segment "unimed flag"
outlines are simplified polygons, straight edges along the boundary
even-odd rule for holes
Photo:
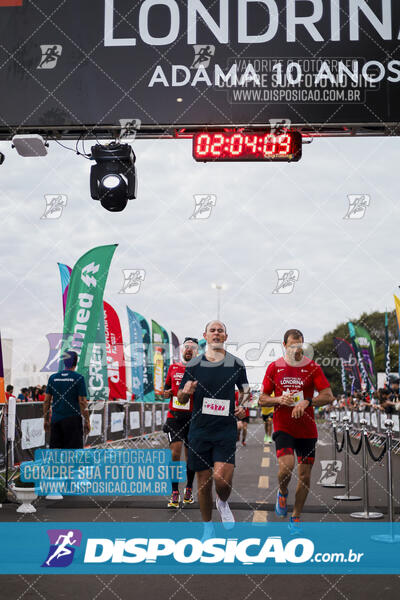
[[[94,248],[85,253],[77,262],[72,271],[69,285],[64,324],[64,332],[63,351],[70,349],[76,351],[79,357],[77,371],[84,376],[89,390],[105,390],[105,382],[99,381],[104,378],[104,366],[106,366],[105,343],[105,337],[102,349],[98,338],[105,333],[101,331],[103,322],[103,295],[111,261],[117,245],[113,244]],[[102,323],[98,324],[101,318]]]

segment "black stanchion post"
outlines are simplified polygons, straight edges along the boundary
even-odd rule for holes
[[[385,422],[386,433],[387,447],[387,476],[388,498],[388,519],[390,522],[394,522],[394,515],[393,492],[393,485],[392,462],[392,444],[393,426],[394,424],[392,420],[388,419]]]
[[[368,431],[366,426],[368,422],[363,418],[360,422],[362,429],[361,436],[362,434],[362,458],[363,480],[363,511],[351,513],[351,517],[355,518],[364,519],[378,519],[383,517],[383,513],[377,512],[369,512],[369,497],[368,474],[367,440]]]
[[[345,428],[343,435],[345,436],[344,441],[345,463],[345,478],[346,494],[338,496],[334,496],[334,499],[344,501],[352,501],[361,500],[361,497],[352,495],[350,495],[350,486],[349,463],[349,447],[348,443],[349,431],[349,424],[350,418],[346,415],[343,416],[343,421]]]
[[[392,442],[393,428],[394,422],[390,419],[385,420],[386,438],[387,460],[387,476],[388,498],[388,520],[392,526],[389,534],[384,534],[371,536],[373,540],[386,543],[400,543],[400,535],[394,533],[394,515],[393,492],[392,460]]]
[[[337,461],[336,434],[337,421],[337,417],[336,414],[332,413],[330,417],[331,422],[332,426],[333,440],[333,463],[336,468]],[[336,483],[328,483],[322,484],[322,487],[333,488],[342,488],[346,486],[344,484],[335,482]]]

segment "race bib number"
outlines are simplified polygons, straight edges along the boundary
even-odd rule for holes
[[[296,394],[292,396],[295,403],[296,405],[299,401],[304,400],[304,396],[303,391],[299,391],[294,393]]]
[[[202,413],[217,416],[228,416],[229,414],[230,401],[228,400],[208,398],[203,398]]]
[[[185,404],[181,403],[175,395],[173,398],[172,404],[172,408],[175,410],[184,410],[189,411],[190,409],[190,401],[189,401]]]

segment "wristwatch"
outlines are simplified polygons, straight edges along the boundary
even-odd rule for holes
[[[312,399],[305,398],[305,400],[309,402],[309,406],[312,406]]]

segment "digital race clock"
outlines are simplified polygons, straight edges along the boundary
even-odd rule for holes
[[[298,161],[302,154],[302,140],[300,132],[287,132],[278,134],[261,132],[233,132],[213,131],[198,133],[193,136],[193,158],[197,161],[287,161]]]

